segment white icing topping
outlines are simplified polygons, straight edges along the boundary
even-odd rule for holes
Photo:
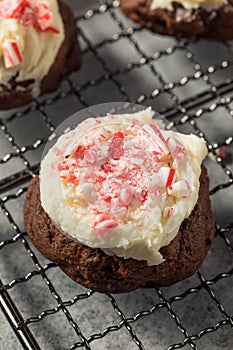
[[[152,119],[154,112],[149,109],[135,114],[116,116],[109,115],[102,118],[88,119],[70,132],[60,137],[42,161],[40,177],[42,206],[51,218],[62,230],[81,242],[89,246],[102,248],[108,254],[115,254],[126,258],[130,257],[141,260],[147,260],[149,265],[160,264],[164,259],[159,252],[160,248],[169,244],[176,235],[183,220],[189,216],[197,201],[199,188],[200,166],[207,153],[204,141],[193,135],[183,135],[179,133],[159,129],[156,125],[156,121]]]
[[[51,17],[48,24],[49,28],[53,28],[58,32],[48,31],[43,27],[45,24],[41,22],[41,30],[40,30],[31,24],[29,25],[16,18],[6,18],[4,8],[0,7],[0,83],[6,85],[10,79],[18,74],[16,81],[21,82],[29,79],[33,79],[40,82],[47,74],[53,63],[61,45],[64,39],[64,25],[59,10],[57,0],[45,0],[41,1],[35,0],[32,4],[42,3],[48,6]],[[16,65],[6,69],[6,58],[4,62],[4,45],[12,41],[17,43],[17,44],[22,56],[22,62],[17,62]],[[6,5],[6,11],[8,11],[7,3],[12,6],[17,6],[23,1],[19,0],[15,1],[5,0],[0,0],[0,6]],[[38,96],[39,91],[37,91]]]
[[[186,9],[188,10],[202,8],[208,11],[216,10],[220,8],[222,6],[228,3],[228,0],[178,0],[174,1],[170,0],[152,0],[151,6],[150,9],[153,10],[159,8],[166,9],[172,11],[173,9],[173,3],[175,2],[181,5]]]

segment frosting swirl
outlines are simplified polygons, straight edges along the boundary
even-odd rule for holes
[[[0,0],[0,83],[6,86],[13,76],[18,83],[26,80],[32,80],[41,81],[47,74],[55,59],[59,49],[64,39],[64,28],[58,5],[57,0]]]
[[[160,129],[152,118],[154,112],[149,108],[144,111],[129,115],[108,115],[102,118],[88,119],[82,123],[75,129],[67,134],[61,136],[42,161],[40,177],[42,206],[48,214],[62,230],[88,246],[102,248],[106,253],[143,260],[147,260],[148,264],[159,264],[164,260],[159,252],[160,248],[170,243],[178,232],[181,223],[191,212],[197,200],[199,185],[200,165],[206,154],[206,148],[204,142],[193,135],[188,136],[173,132]]]
[[[168,10],[172,11],[173,9],[173,3],[175,2],[183,6],[185,10],[189,10],[201,8],[205,9],[207,11],[217,10],[218,9],[224,5],[228,3],[228,0],[175,0],[177,1],[169,0],[152,0],[151,6],[150,9],[153,10],[159,8],[167,9]]]

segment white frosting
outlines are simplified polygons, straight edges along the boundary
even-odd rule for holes
[[[159,123],[152,119],[154,112],[149,108],[144,111],[129,115],[111,116],[95,119],[88,119],[70,132],[61,136],[42,161],[40,176],[41,202],[44,209],[55,223],[66,233],[86,245],[101,248],[108,254],[114,254],[127,258],[131,257],[140,260],[147,260],[148,265],[158,264],[164,261],[159,251],[161,247],[168,245],[176,235],[183,220],[189,216],[197,201],[199,188],[199,179],[201,171],[201,164],[207,153],[204,141],[193,135],[185,135],[172,131],[160,130],[152,126]],[[175,173],[171,187],[166,186],[167,177],[171,167]],[[124,135],[124,144],[119,136],[115,142],[113,135]],[[103,179],[99,183],[94,180],[94,174]],[[125,151],[116,154],[120,149]],[[85,146],[85,154],[81,148]],[[124,178],[124,172],[129,175]]]
[[[50,32],[50,31],[43,32],[37,29],[31,24],[29,26],[22,23],[17,19],[0,17],[0,83],[6,85],[11,78],[17,74],[16,82],[21,82],[30,79],[38,81],[42,80],[47,74],[55,59],[61,45],[64,39],[64,25],[59,10],[57,0],[45,0],[42,2],[47,4],[52,15],[50,25],[57,29],[59,33]],[[23,57],[23,61],[22,63],[10,68],[5,68],[3,57],[3,44],[7,39],[16,41],[18,44]],[[7,0],[0,0],[0,6],[5,3]],[[16,5],[17,1],[13,4]]]
[[[228,3],[228,0],[178,0],[174,1],[170,0],[152,0],[151,6],[150,9],[153,10],[159,8],[166,9],[172,11],[173,9],[173,3],[175,2],[181,5],[186,9],[189,10],[201,8],[205,9],[207,11],[217,10],[218,9],[222,6]]]

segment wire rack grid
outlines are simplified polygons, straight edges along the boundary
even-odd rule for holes
[[[233,250],[232,232],[233,228],[232,214],[233,210],[232,142],[233,138],[233,78],[233,48],[231,43],[219,43],[200,41],[196,39],[177,41],[171,38],[157,36],[139,27],[126,19],[120,10],[118,1],[70,1],[77,17],[78,35],[82,47],[83,67],[64,81],[56,92],[38,99],[28,106],[15,110],[0,113],[0,203],[1,207],[0,218],[1,225],[0,242],[0,306],[24,349],[158,349],[232,349],[233,339],[233,302],[232,298],[233,274],[232,254]],[[205,138],[209,152],[206,162],[210,177],[210,193],[216,221],[216,239],[206,260],[195,276],[170,288],[140,290],[122,295],[104,295],[87,290],[71,281],[54,264],[47,261],[34,249],[24,229],[22,209],[28,182],[32,176],[38,173],[40,157],[48,136],[64,118],[76,111],[94,104],[108,101],[128,101],[151,106],[169,120],[168,128],[175,126],[180,131],[193,133]],[[0,333],[0,348],[15,349],[15,341],[5,329],[3,318]]]

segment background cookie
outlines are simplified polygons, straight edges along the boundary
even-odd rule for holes
[[[89,248],[63,233],[55,226],[42,207],[40,201],[39,177],[32,178],[26,198],[24,213],[26,230],[33,243],[40,252],[47,258],[55,262],[72,279],[88,288],[102,292],[109,292],[114,293],[127,292],[140,287],[144,287],[167,286],[189,277],[197,270],[203,261],[207,253],[214,236],[214,221],[211,210],[208,187],[209,182],[206,170],[203,166],[200,181],[199,197],[195,207],[188,219],[183,222],[177,235],[169,245],[160,250],[166,260],[164,263],[148,267],[146,262],[133,259],[126,259],[115,256],[108,256],[100,249]]]
[[[64,25],[65,33],[65,38],[55,60],[48,73],[42,80],[40,84],[40,95],[54,91],[65,77],[73,71],[79,68],[81,64],[81,53],[78,41],[77,42],[76,23],[73,14],[67,5],[63,2],[59,1],[60,14],[61,14]],[[34,80],[29,80],[21,82],[17,82],[12,78],[8,87],[1,85],[0,94],[0,109],[7,109],[21,106],[30,102],[33,100],[32,92]]]
[[[217,10],[212,10],[208,12],[202,8],[194,9],[190,11],[185,9],[180,5],[174,2],[173,5],[174,11],[159,8],[154,10],[150,10],[152,0],[121,0],[120,5],[125,14],[134,21],[138,23],[143,27],[147,28],[156,33],[174,36],[177,38],[187,38],[196,36],[218,40],[233,40],[233,21],[232,12],[233,8],[231,0],[228,3]]]

